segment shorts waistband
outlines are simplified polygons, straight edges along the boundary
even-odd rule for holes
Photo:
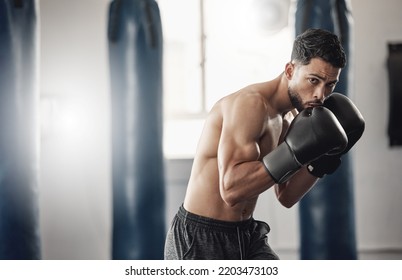
[[[233,232],[231,231],[236,230],[245,230],[250,228],[250,226],[255,220],[251,218],[247,220],[236,222],[224,221],[206,217],[195,214],[188,211],[182,206],[178,210],[177,216],[179,219],[188,224],[195,224],[202,227],[216,230]]]

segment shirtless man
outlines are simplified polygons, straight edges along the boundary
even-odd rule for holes
[[[325,107],[324,100],[331,95],[338,81],[340,73],[346,62],[345,55],[337,37],[331,33],[318,29],[310,29],[296,38],[294,44],[290,62],[286,64],[284,72],[271,81],[250,85],[219,100],[212,108],[207,118],[196,152],[184,202],[173,220],[166,239],[165,250],[165,259],[278,259],[277,255],[270,247],[267,241],[269,227],[265,222],[253,220],[253,214],[259,195],[274,186],[277,198],[283,206],[290,208],[301,199],[324,174],[333,172],[337,166],[326,166],[326,158],[339,160],[342,151],[349,150],[358,139],[354,139],[348,142],[348,132],[354,129],[347,126],[345,122],[351,122],[349,115],[356,119],[361,116],[357,113],[342,112],[357,110],[351,102],[341,108],[335,108],[333,112]],[[342,114],[348,115],[348,118],[341,118]]]

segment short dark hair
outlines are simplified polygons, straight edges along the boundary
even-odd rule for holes
[[[309,64],[312,58],[320,58],[329,63],[334,67],[339,68],[343,68],[346,64],[346,56],[344,50],[338,37],[334,34],[326,30],[322,29],[309,29],[297,36],[294,42],[291,57],[291,61],[295,60],[303,65]]]

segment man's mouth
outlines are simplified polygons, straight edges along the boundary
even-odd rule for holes
[[[308,107],[316,107],[324,105],[322,104],[324,103],[318,101],[316,102],[309,102],[305,105]]]

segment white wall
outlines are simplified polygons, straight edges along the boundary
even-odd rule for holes
[[[398,0],[370,1],[352,0],[355,23],[355,46],[354,50],[355,66],[355,89],[356,103],[366,120],[366,130],[364,136],[356,150],[356,203],[358,243],[360,250],[370,252],[375,249],[398,251],[402,259],[402,205],[401,201],[402,197],[402,147],[390,148],[388,142],[387,130],[388,118],[389,95],[386,64],[388,42],[402,42],[402,1]]]
[[[41,27],[41,93],[47,113],[42,121],[45,125],[42,137],[40,208],[43,258],[48,259],[110,259],[111,208],[109,120],[109,80],[107,64],[106,24],[108,0],[40,0]],[[366,132],[354,150],[357,242],[361,258],[402,258],[402,220],[399,216],[402,211],[402,190],[401,186],[402,148],[389,148],[386,132],[388,112],[388,88],[385,64],[387,53],[386,42],[391,41],[402,41],[402,0],[369,1],[363,0],[352,0],[354,27],[354,99],[366,119]],[[273,191],[268,191],[260,200],[255,216],[268,222],[271,226],[270,243],[284,259],[298,258],[298,218],[297,207],[290,209],[281,208],[273,196]],[[182,201],[191,165],[191,159],[177,162],[168,161],[167,174],[169,181],[167,188],[168,207],[166,214],[168,224]],[[60,111],[48,110],[54,106],[66,106],[64,111],[80,115],[79,135],[75,135],[69,125],[77,121],[66,118]],[[59,123],[64,123],[63,137],[56,137],[54,131]]]

